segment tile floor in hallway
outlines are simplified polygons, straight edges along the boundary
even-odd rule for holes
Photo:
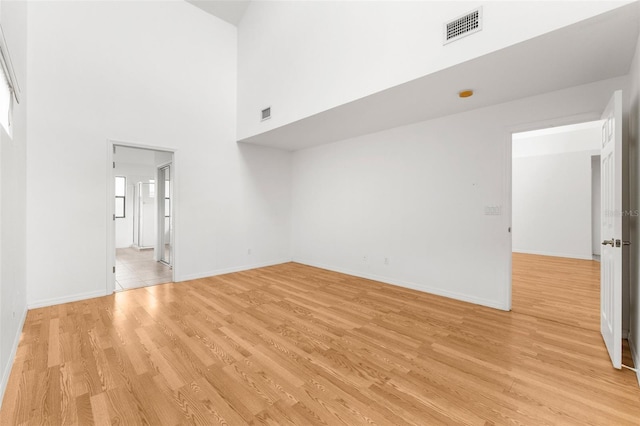
[[[154,253],[154,249],[139,250],[132,248],[121,248],[116,250],[116,291],[170,282],[172,281],[172,272],[171,268],[162,263],[155,261],[153,257]]]

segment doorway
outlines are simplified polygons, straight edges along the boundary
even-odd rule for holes
[[[539,318],[594,331],[600,331],[600,309],[599,218],[593,216],[600,210],[599,165],[602,120],[512,134],[512,311]]]
[[[113,184],[114,192],[108,204],[115,212],[109,234],[109,256],[114,267],[108,281],[108,292],[125,290],[170,282],[174,281],[173,258],[173,234],[174,230],[172,210],[173,186],[173,176],[171,169],[174,161],[173,152],[144,147],[110,142],[112,163],[110,179]]]

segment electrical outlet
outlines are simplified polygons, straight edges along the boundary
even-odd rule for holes
[[[362,258],[363,262],[367,262],[367,256],[365,256],[367,255],[363,256],[363,260]]]
[[[385,265],[389,265],[389,258],[387,257],[384,258],[384,263]]]
[[[247,254],[250,255],[252,254],[252,249],[249,248],[247,251]]]
[[[485,206],[484,209],[484,214],[487,215],[493,215],[498,216],[502,214],[502,210],[501,206]]]

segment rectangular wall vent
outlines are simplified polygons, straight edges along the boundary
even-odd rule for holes
[[[268,119],[271,118],[271,107],[267,107],[261,111],[261,120],[263,121]]]
[[[482,30],[482,8],[479,8],[471,12],[444,24],[444,45]]]

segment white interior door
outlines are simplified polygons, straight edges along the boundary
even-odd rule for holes
[[[601,332],[614,367],[620,370],[621,366],[622,334],[622,201],[622,91],[616,91],[613,95],[602,116],[604,121],[602,129],[601,168],[601,237],[603,238],[601,256]]]

